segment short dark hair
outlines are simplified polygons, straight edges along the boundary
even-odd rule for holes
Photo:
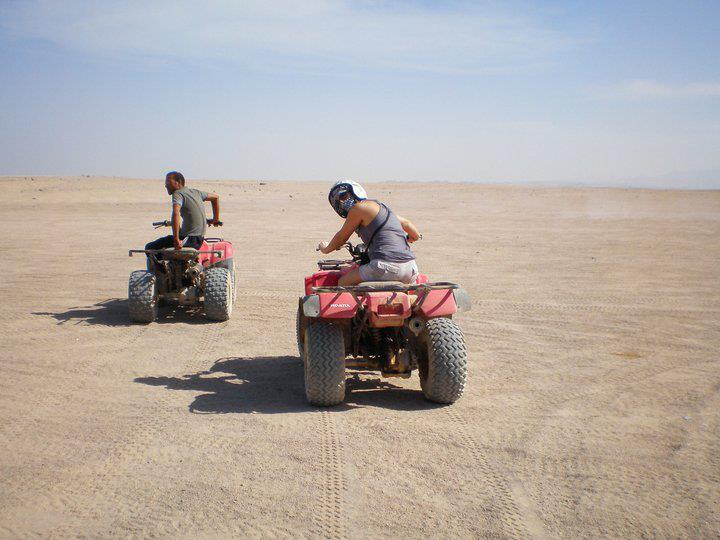
[[[177,182],[184,187],[185,183],[185,179],[182,173],[176,171],[172,171],[168,173],[167,172],[166,178]]]

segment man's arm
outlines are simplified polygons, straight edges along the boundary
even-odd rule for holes
[[[318,247],[323,254],[328,254],[340,248],[345,244],[361,223],[362,215],[359,208],[353,207],[349,213],[342,228],[336,233],[331,241],[325,246],[321,243]]]
[[[209,222],[210,225],[217,226],[220,219],[220,212],[219,195],[215,193],[207,193],[207,195],[204,199],[204,201],[210,201],[212,206],[213,212],[213,218]]]
[[[400,216],[397,216],[403,229],[408,235],[408,242],[414,242],[421,238],[422,236],[412,222]]]
[[[182,249],[182,242],[179,235],[181,222],[180,208],[180,204],[173,204],[171,223],[173,237],[173,241],[175,249]]]

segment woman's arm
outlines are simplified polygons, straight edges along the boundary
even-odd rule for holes
[[[408,235],[408,242],[414,242],[421,238],[422,236],[412,222],[400,216],[397,216],[403,229]]]
[[[341,229],[337,232],[329,243],[325,247],[322,242],[318,247],[323,254],[328,254],[342,247],[356,230],[361,223],[362,215],[358,208],[353,207],[350,211]]]

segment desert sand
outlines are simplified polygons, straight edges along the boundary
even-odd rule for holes
[[[236,244],[239,289],[232,320],[209,324],[201,314],[171,308],[151,325],[131,325],[126,314],[127,277],[144,262],[126,254],[158,235],[149,222],[169,216],[169,201],[160,179],[0,177],[0,209],[6,248],[2,268],[0,326],[0,537],[406,537],[716,537],[720,528],[720,192],[523,187],[452,184],[369,184],[367,190],[416,223],[425,238],[414,246],[421,270],[432,278],[457,281],[470,290],[474,309],[457,317],[469,347],[469,382],[464,397],[453,406],[438,407],[423,400],[418,379],[383,379],[373,373],[350,376],[346,405],[325,410],[306,405],[293,321],[303,276],[315,270],[317,241],[329,239],[341,222],[326,202],[327,183],[189,181],[189,185],[219,192],[225,226],[219,233]]]

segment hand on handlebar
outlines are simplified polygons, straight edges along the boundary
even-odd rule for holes
[[[207,225],[209,226],[213,226],[218,227],[223,225],[223,222],[216,219],[207,219]]]
[[[328,243],[324,241],[323,241],[319,243],[316,249],[316,251],[320,251],[325,254],[326,254],[330,253],[327,251]]]

